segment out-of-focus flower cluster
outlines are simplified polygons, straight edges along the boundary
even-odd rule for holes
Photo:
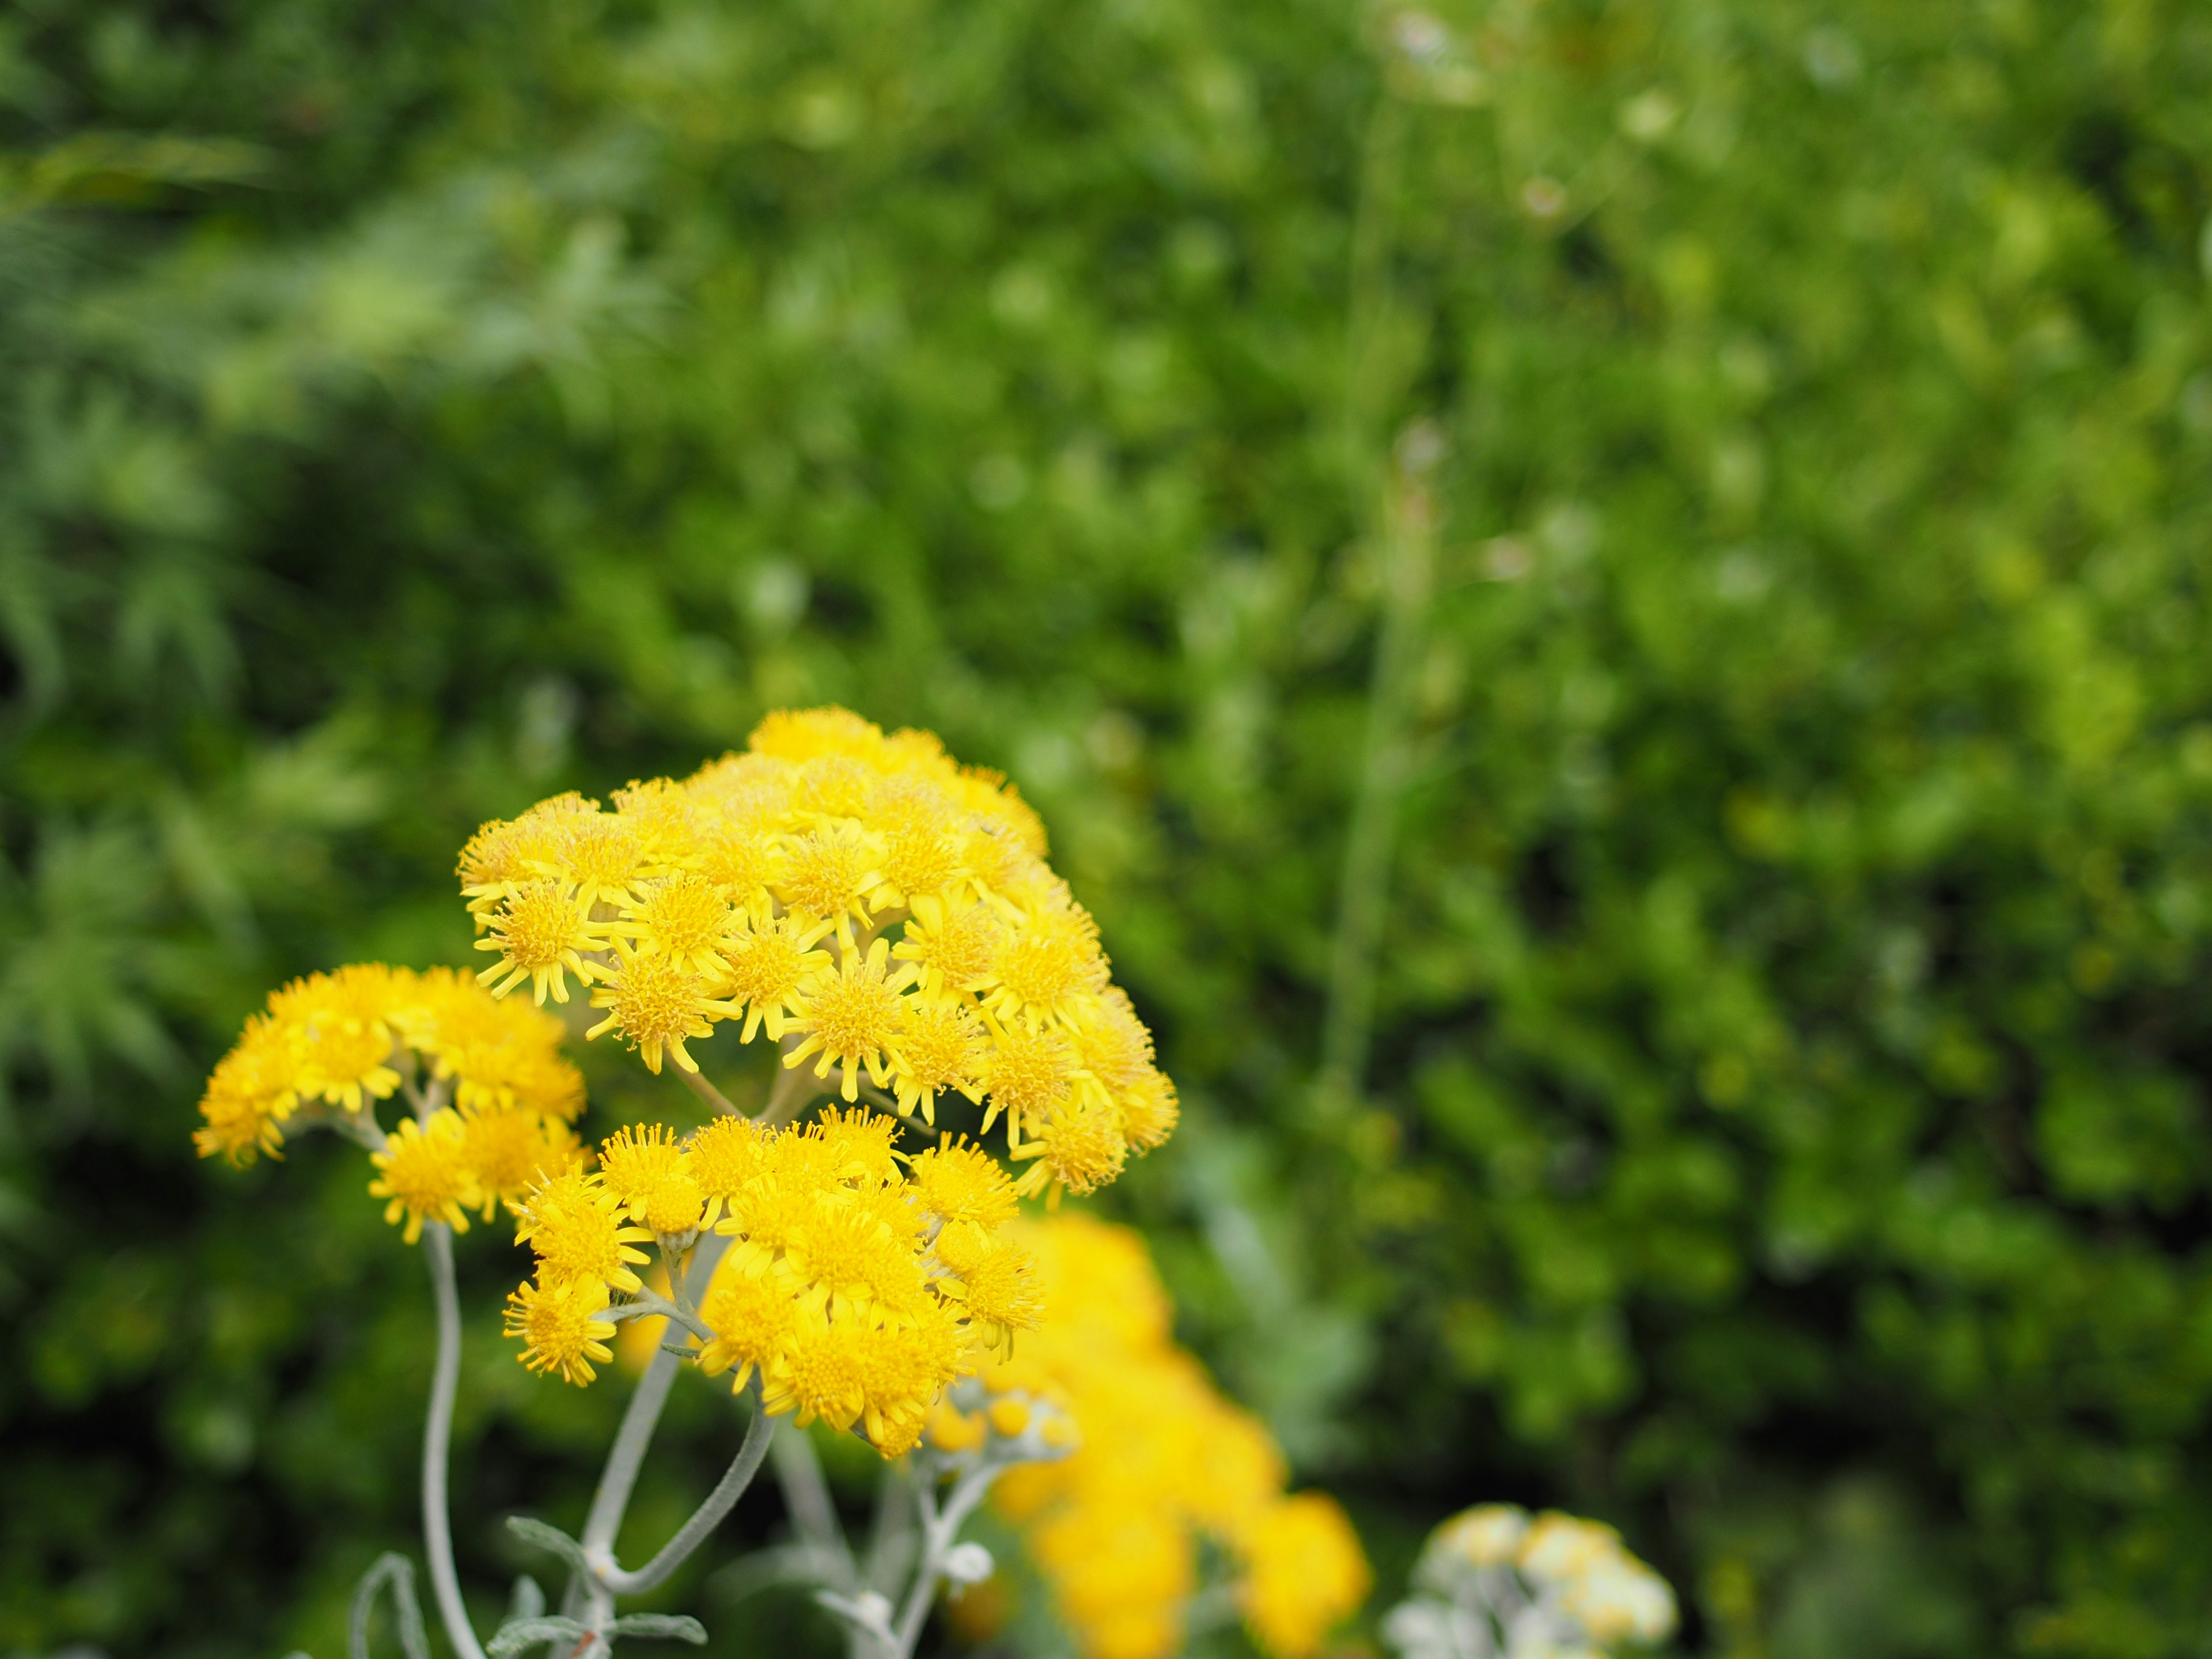
[[[194,1135],[199,1153],[245,1163],[264,1152],[276,1156],[288,1132],[311,1123],[331,1124],[371,1142],[378,1175],[369,1191],[386,1201],[387,1219],[404,1222],[411,1243],[426,1219],[440,1219],[465,1231],[471,1211],[489,1218],[501,1200],[520,1195],[545,1170],[566,1167],[576,1148],[568,1125],[583,1108],[582,1080],[560,1053],[561,1021],[526,1004],[500,1004],[471,977],[440,968],[420,973],[370,963],[296,980],[275,993],[212,1073],[200,1105],[204,1125]],[[374,1125],[374,1105],[401,1087],[403,1066],[414,1071],[439,1103],[425,1115],[407,1118],[387,1140]]]
[[[1170,1134],[1178,1114],[1174,1088],[1154,1063],[1151,1036],[1111,978],[1093,921],[1047,865],[1038,819],[998,775],[957,765],[928,732],[883,731],[845,710],[827,708],[769,715],[749,745],[680,781],[653,780],[617,793],[611,811],[571,793],[480,830],[461,854],[462,888],[495,963],[482,975],[500,994],[528,983],[536,1000],[567,1000],[573,975],[605,1015],[589,1035],[617,1034],[657,1073],[665,1059],[696,1072],[687,1045],[725,1022],[786,1043],[785,1066],[807,1065],[853,1103],[865,1078],[877,1100],[929,1125],[948,1094],[986,1105],[982,1130],[1004,1115],[1009,1158],[1031,1163],[1021,1190],[1090,1192]]]
[[[1081,1444],[1064,1461],[1013,1468],[1000,1479],[993,1503],[1019,1529],[1066,1621],[1091,1659],[1164,1659],[1182,1645],[1188,1606],[1199,1593],[1201,1543],[1212,1544],[1237,1567],[1236,1601],[1260,1646],[1283,1659],[1304,1659],[1365,1598],[1370,1574],[1355,1535],[1339,1506],[1321,1493],[1286,1494],[1284,1460],[1262,1426],[1218,1394],[1199,1364],[1170,1340],[1170,1308],[1138,1235],[1077,1214],[1014,1224],[1038,1260],[1046,1317],[1008,1360],[982,1376],[978,1401],[963,1409],[957,1398],[939,1405],[930,1419],[929,1443],[951,1451],[1027,1423],[1029,1400],[1049,1401],[1072,1419]]]
[[[732,1374],[733,1389],[758,1376],[767,1411],[861,1431],[885,1457],[903,1454],[919,1441],[927,1412],[946,1385],[1006,1351],[1012,1331],[1034,1325],[1040,1311],[1030,1252],[1000,1234],[1018,1206],[1012,1181],[988,1153],[950,1139],[902,1163],[892,1152],[898,1121],[858,1109],[798,1127],[773,1128],[723,1116],[683,1139],[657,1124],[625,1129],[600,1143],[597,1169],[572,1168],[543,1181],[514,1205],[519,1236],[536,1254],[536,1273],[509,1297],[507,1333],[522,1340],[525,1364],[582,1384],[610,1358],[616,1299],[637,1297],[648,1240],[672,1260],[709,1229],[730,1241],[697,1311],[706,1334],[691,1352],[708,1375]]]
[[[1428,1540],[1414,1576],[1415,1594],[1390,1611],[1383,1624],[1386,1637],[1404,1659],[1592,1659],[1624,1644],[1661,1641],[1674,1629],[1677,1605],[1665,1580],[1625,1549],[1613,1528],[1553,1511],[1532,1516],[1515,1505],[1486,1505],[1467,1510],[1442,1524]]]

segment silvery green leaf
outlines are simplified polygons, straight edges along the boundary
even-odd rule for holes
[[[507,1659],[533,1646],[550,1642],[577,1643],[588,1633],[584,1626],[574,1620],[559,1617],[513,1618],[503,1623],[485,1648],[489,1659]]]
[[[543,1614],[546,1605],[545,1595],[533,1578],[526,1575],[516,1577],[511,1595],[509,1619],[534,1619]]]
[[[378,1589],[390,1583],[399,1638],[406,1659],[430,1659],[430,1650],[418,1601],[414,1593],[412,1562],[404,1555],[389,1552],[377,1559],[360,1581],[352,1601],[349,1624],[349,1659],[368,1659],[368,1623]]]
[[[623,1615],[609,1626],[608,1634],[613,1637],[639,1637],[682,1640],[696,1645],[704,1645],[708,1637],[698,1620],[684,1615],[638,1613]]]
[[[577,1571],[588,1571],[581,1546],[574,1540],[551,1525],[530,1516],[511,1515],[507,1521],[507,1528],[522,1540],[557,1556]]]

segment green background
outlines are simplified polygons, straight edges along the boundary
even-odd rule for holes
[[[1512,1],[1438,12],[1450,40],[1316,0],[21,0],[0,18],[0,1653],[337,1654],[345,1595],[376,1552],[415,1547],[411,1464],[428,1358],[422,1269],[363,1195],[359,1154],[320,1143],[240,1176],[190,1156],[198,1079],[276,979],[352,959],[465,960],[451,860],[475,823],[554,791],[692,768],[777,705],[837,701],[1008,770],[1037,805],[1188,1103],[1185,1130],[1100,1203],[1150,1228],[1193,1343],[1361,1521],[1388,1602],[1425,1527],[1474,1500],[1557,1504],[1614,1521],[1683,1594],[1687,1650],[1740,1656],[2212,1653],[2212,1158],[2202,971],[2212,935],[2211,13],[2185,0]],[[516,1253],[482,1231],[462,1242],[472,1324],[458,1468],[461,1559],[487,1618],[520,1559],[497,1524],[517,1507],[574,1522],[622,1391],[533,1382],[488,1334]],[[665,1531],[727,1451],[727,1407],[685,1392],[629,1537]],[[799,1603],[732,1601],[700,1571],[672,1590],[731,1653],[829,1650]],[[1334,935],[1361,778],[1379,875],[1371,1046]],[[1434,562],[1420,580],[1387,532],[1392,434],[1433,422]],[[601,1124],[665,1104],[632,1069],[592,1055]],[[732,1537],[779,1524],[763,1493]]]

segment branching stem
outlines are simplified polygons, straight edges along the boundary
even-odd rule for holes
[[[641,1595],[659,1585],[697,1549],[750,1486],[768,1449],[775,1426],[762,1400],[758,1376],[747,1386],[753,1410],[744,1441],[720,1481],[680,1529],[644,1567],[626,1572],[614,1564],[611,1553],[599,1576],[610,1592],[621,1595]]]
[[[893,1632],[896,1644],[889,1659],[910,1659],[943,1575],[945,1559],[958,1540],[959,1528],[988,1492],[1002,1466],[987,1463],[959,1477],[941,1510],[936,1502],[931,1480],[926,1476],[916,1484],[917,1504],[923,1524],[921,1559]]]

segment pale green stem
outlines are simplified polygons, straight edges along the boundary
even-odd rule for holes
[[[679,1079],[704,1102],[717,1114],[734,1117],[744,1116],[726,1096],[699,1073],[689,1070],[678,1064],[673,1066]]]
[[[770,1449],[793,1528],[817,1559],[836,1563],[839,1589],[850,1591],[857,1587],[857,1571],[818,1461],[808,1437],[801,1431],[777,1437]]]
[[[460,1328],[450,1229],[440,1222],[426,1223],[422,1243],[430,1270],[436,1313],[437,1342],[422,1465],[422,1491],[425,1543],[434,1596],[450,1642],[462,1659],[484,1659],[483,1651],[471,1625],[460,1591],[453,1549],[447,1501],[447,1467],[453,1407],[459,1379]]]
[[[816,1078],[807,1066],[784,1066],[780,1054],[779,1066],[766,1106],[755,1121],[764,1127],[776,1127],[791,1121],[816,1098],[828,1091],[827,1080]],[[784,1041],[783,1053],[796,1046],[797,1037],[787,1036]]]
[[[739,1449],[718,1485],[681,1528],[644,1567],[627,1572],[614,1564],[611,1553],[599,1576],[610,1592],[621,1595],[640,1595],[656,1588],[687,1560],[725,1517],[750,1485],[769,1448],[776,1425],[763,1403],[757,1375],[747,1387],[752,1405],[752,1415]]]
[[[986,1494],[1003,1466],[988,1464],[965,1474],[957,1480],[942,1511],[939,1510],[927,1476],[917,1486],[917,1499],[923,1522],[922,1552],[916,1575],[893,1632],[896,1644],[888,1659],[910,1659],[941,1579],[945,1558],[958,1540],[959,1528]]]
[[[632,1395],[597,1488],[580,1540],[586,1551],[611,1551],[675,1376],[684,1360],[664,1348],[657,1352]],[[683,1273],[684,1290],[710,1279],[728,1240],[710,1231],[699,1239]]]

